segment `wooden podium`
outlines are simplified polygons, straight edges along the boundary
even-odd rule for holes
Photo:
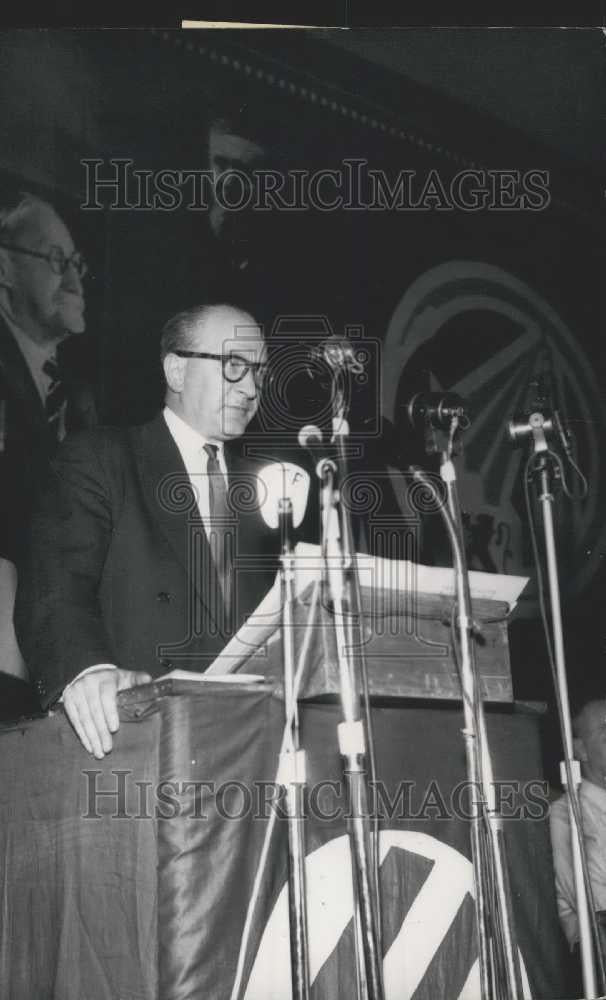
[[[371,695],[400,698],[460,699],[461,693],[455,653],[453,629],[453,599],[448,597],[362,587],[363,621],[363,649],[367,663]],[[489,600],[476,600],[472,603],[475,626],[474,643],[482,696],[486,702],[513,702],[507,626],[508,603]],[[332,610],[321,599],[315,614],[307,668],[300,697],[306,699],[339,691]],[[278,631],[266,646],[255,653],[242,668],[246,672],[265,675],[280,689],[283,673],[281,644]],[[311,598],[309,589],[297,602],[295,614],[295,648],[299,647],[308,620]]]

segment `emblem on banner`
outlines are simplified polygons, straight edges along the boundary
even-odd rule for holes
[[[449,261],[422,274],[406,292],[391,317],[384,343],[383,366],[383,412],[396,426],[401,422],[403,401],[425,380],[424,389],[457,393],[468,400],[475,417],[465,436],[460,486],[470,568],[494,572],[533,576],[532,549],[524,503],[522,481],[526,450],[512,448],[506,430],[507,420],[527,407],[538,394],[549,398],[572,433],[578,462],[590,484],[587,499],[569,499],[560,492],[556,509],[562,576],[571,594],[580,592],[592,579],[604,555],[606,524],[597,503],[606,486],[606,465],[602,458],[606,427],[606,411],[592,367],[581,345],[552,307],[526,284],[504,270],[481,262]],[[530,617],[536,614],[536,592],[532,582],[520,599],[520,612]],[[574,486],[575,473],[568,470]]]
[[[441,983],[448,983],[450,1000],[477,1000],[480,994],[472,866],[470,861],[453,847],[429,835],[412,831],[388,830],[380,834],[381,881],[383,886],[384,932],[384,979],[386,1000],[435,1000]],[[353,900],[349,838],[345,835],[330,840],[306,857],[310,978],[316,996],[332,1000],[337,976],[340,996],[355,996],[355,966],[353,950]],[[290,1000],[292,993],[290,977],[287,885],[283,886],[264,929],[246,989],[245,1000]],[[525,998],[531,996],[526,971],[522,962]]]

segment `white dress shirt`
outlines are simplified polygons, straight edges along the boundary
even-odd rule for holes
[[[227,482],[227,470],[225,462],[223,442],[213,442],[195,430],[172,410],[167,405],[162,412],[169,430],[179,450],[197,500],[199,511],[208,537],[210,530],[209,481],[207,474],[208,455],[204,449],[205,445],[209,443],[215,444],[217,448],[217,458],[221,470]]]
[[[559,917],[571,948],[579,939],[579,935],[574,876],[572,862],[571,837],[567,799],[566,795],[555,802],[550,808],[550,827],[556,883],[556,894]],[[596,910],[606,910],[606,789],[584,778],[581,783],[579,796],[590,881]]]

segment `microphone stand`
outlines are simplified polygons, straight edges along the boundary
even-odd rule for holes
[[[460,656],[459,669],[461,684],[467,773],[472,795],[471,846],[475,888],[475,905],[478,935],[481,994],[483,1000],[523,1000],[523,994],[519,956],[514,927],[502,822],[496,808],[492,768],[473,642],[474,628],[469,580],[455,467],[452,458],[454,440],[460,419],[456,416],[451,419],[448,435],[441,448],[440,474],[447,491],[447,509],[438,501],[438,507],[445,521],[452,545],[455,574],[456,601]],[[434,486],[421,470],[414,470],[413,474],[439,500]],[[427,439],[438,440],[437,428],[426,427]],[[439,440],[446,438],[445,433],[439,431]]]
[[[497,997],[499,992],[497,986],[500,964],[506,987],[506,998],[522,1000],[523,996],[518,948],[515,931],[502,818],[497,811],[494,790],[494,779],[483,704],[472,639],[474,626],[459,499],[456,484],[456,473],[453,461],[444,453],[440,473],[447,489],[448,506],[460,543],[460,553],[456,562],[459,641],[461,652],[461,673],[464,704],[469,704],[471,710],[466,719],[466,747],[475,742],[478,752],[468,755],[477,757],[480,786],[482,790],[479,804],[484,812],[485,828],[489,838],[489,869],[495,883],[496,897],[496,917],[493,921],[493,933],[500,931],[503,955],[499,955],[498,943],[493,940],[492,975]]]
[[[532,432],[534,454],[537,458],[533,472],[537,479],[538,498],[542,513],[551,614],[555,666],[554,679],[557,688],[556,692],[560,707],[564,760],[560,762],[561,781],[567,795],[571,836],[572,857],[580,943],[584,997],[590,1000],[598,996],[595,961],[592,945],[592,925],[583,868],[583,858],[587,869],[584,843],[582,839],[582,819],[578,794],[581,783],[580,762],[575,759],[567,682],[553,513],[554,496],[550,484],[550,467],[544,414],[534,412],[529,419],[529,426]],[[601,946],[596,938],[596,948]]]
[[[342,502],[339,509],[345,579],[348,587],[347,604],[350,611],[349,623],[357,622],[357,668],[354,660],[353,669],[361,680],[365,703],[364,719],[368,744],[368,760],[372,780],[376,780],[376,765],[374,753],[374,740],[368,683],[368,671],[364,647],[363,606],[356,551],[354,543],[350,507]],[[333,431],[332,440],[336,445],[338,482],[342,484],[347,481],[348,469],[346,442],[350,432],[344,393],[341,384],[335,384],[332,427]],[[370,836],[372,852],[372,865],[374,888],[374,899],[379,952],[382,953],[382,936],[380,874],[380,849],[378,816],[376,816]],[[350,630],[350,649],[356,649]]]
[[[322,548],[333,611],[342,715],[342,719],[337,728],[339,746],[347,792],[348,810],[348,826],[353,874],[356,928],[356,949],[359,992],[365,1000],[384,1000],[384,995],[379,928],[378,899],[375,899],[376,881],[372,874],[369,829],[369,793],[366,767],[367,735],[360,711],[360,702],[354,662],[351,623],[352,604],[351,587],[355,566],[351,527],[336,481],[336,470],[333,462],[326,460],[318,463],[317,472],[322,483]],[[337,442],[338,486],[345,480],[345,451],[343,437],[347,425],[342,391],[338,391],[332,395],[336,402],[333,419],[333,439]],[[361,938],[362,963],[357,943]],[[360,623],[361,607],[360,603],[357,610]]]
[[[306,779],[306,753],[299,746],[299,729],[297,705],[294,692],[295,668],[294,633],[294,615],[295,593],[294,585],[295,559],[292,543],[293,521],[292,500],[283,497],[278,504],[278,518],[281,535],[281,549],[280,566],[282,609],[282,638],[284,666],[285,709],[286,719],[291,721],[290,730],[280,757],[279,782],[285,789],[288,832],[288,886],[291,975],[293,1000],[309,1000],[310,995],[305,873],[305,842],[303,796]]]

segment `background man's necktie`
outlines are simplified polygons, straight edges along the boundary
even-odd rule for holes
[[[51,380],[45,402],[45,410],[47,421],[52,433],[57,440],[61,440],[64,435],[64,422],[62,415],[67,399],[67,393],[65,383],[62,379],[60,369],[55,356],[44,362],[42,370]]]
[[[230,512],[227,496],[227,484],[218,460],[216,445],[206,444],[204,450],[208,456],[207,467],[209,490],[210,536],[210,547],[222,593],[226,625],[228,629],[231,618],[233,582],[233,526],[230,522]]]

